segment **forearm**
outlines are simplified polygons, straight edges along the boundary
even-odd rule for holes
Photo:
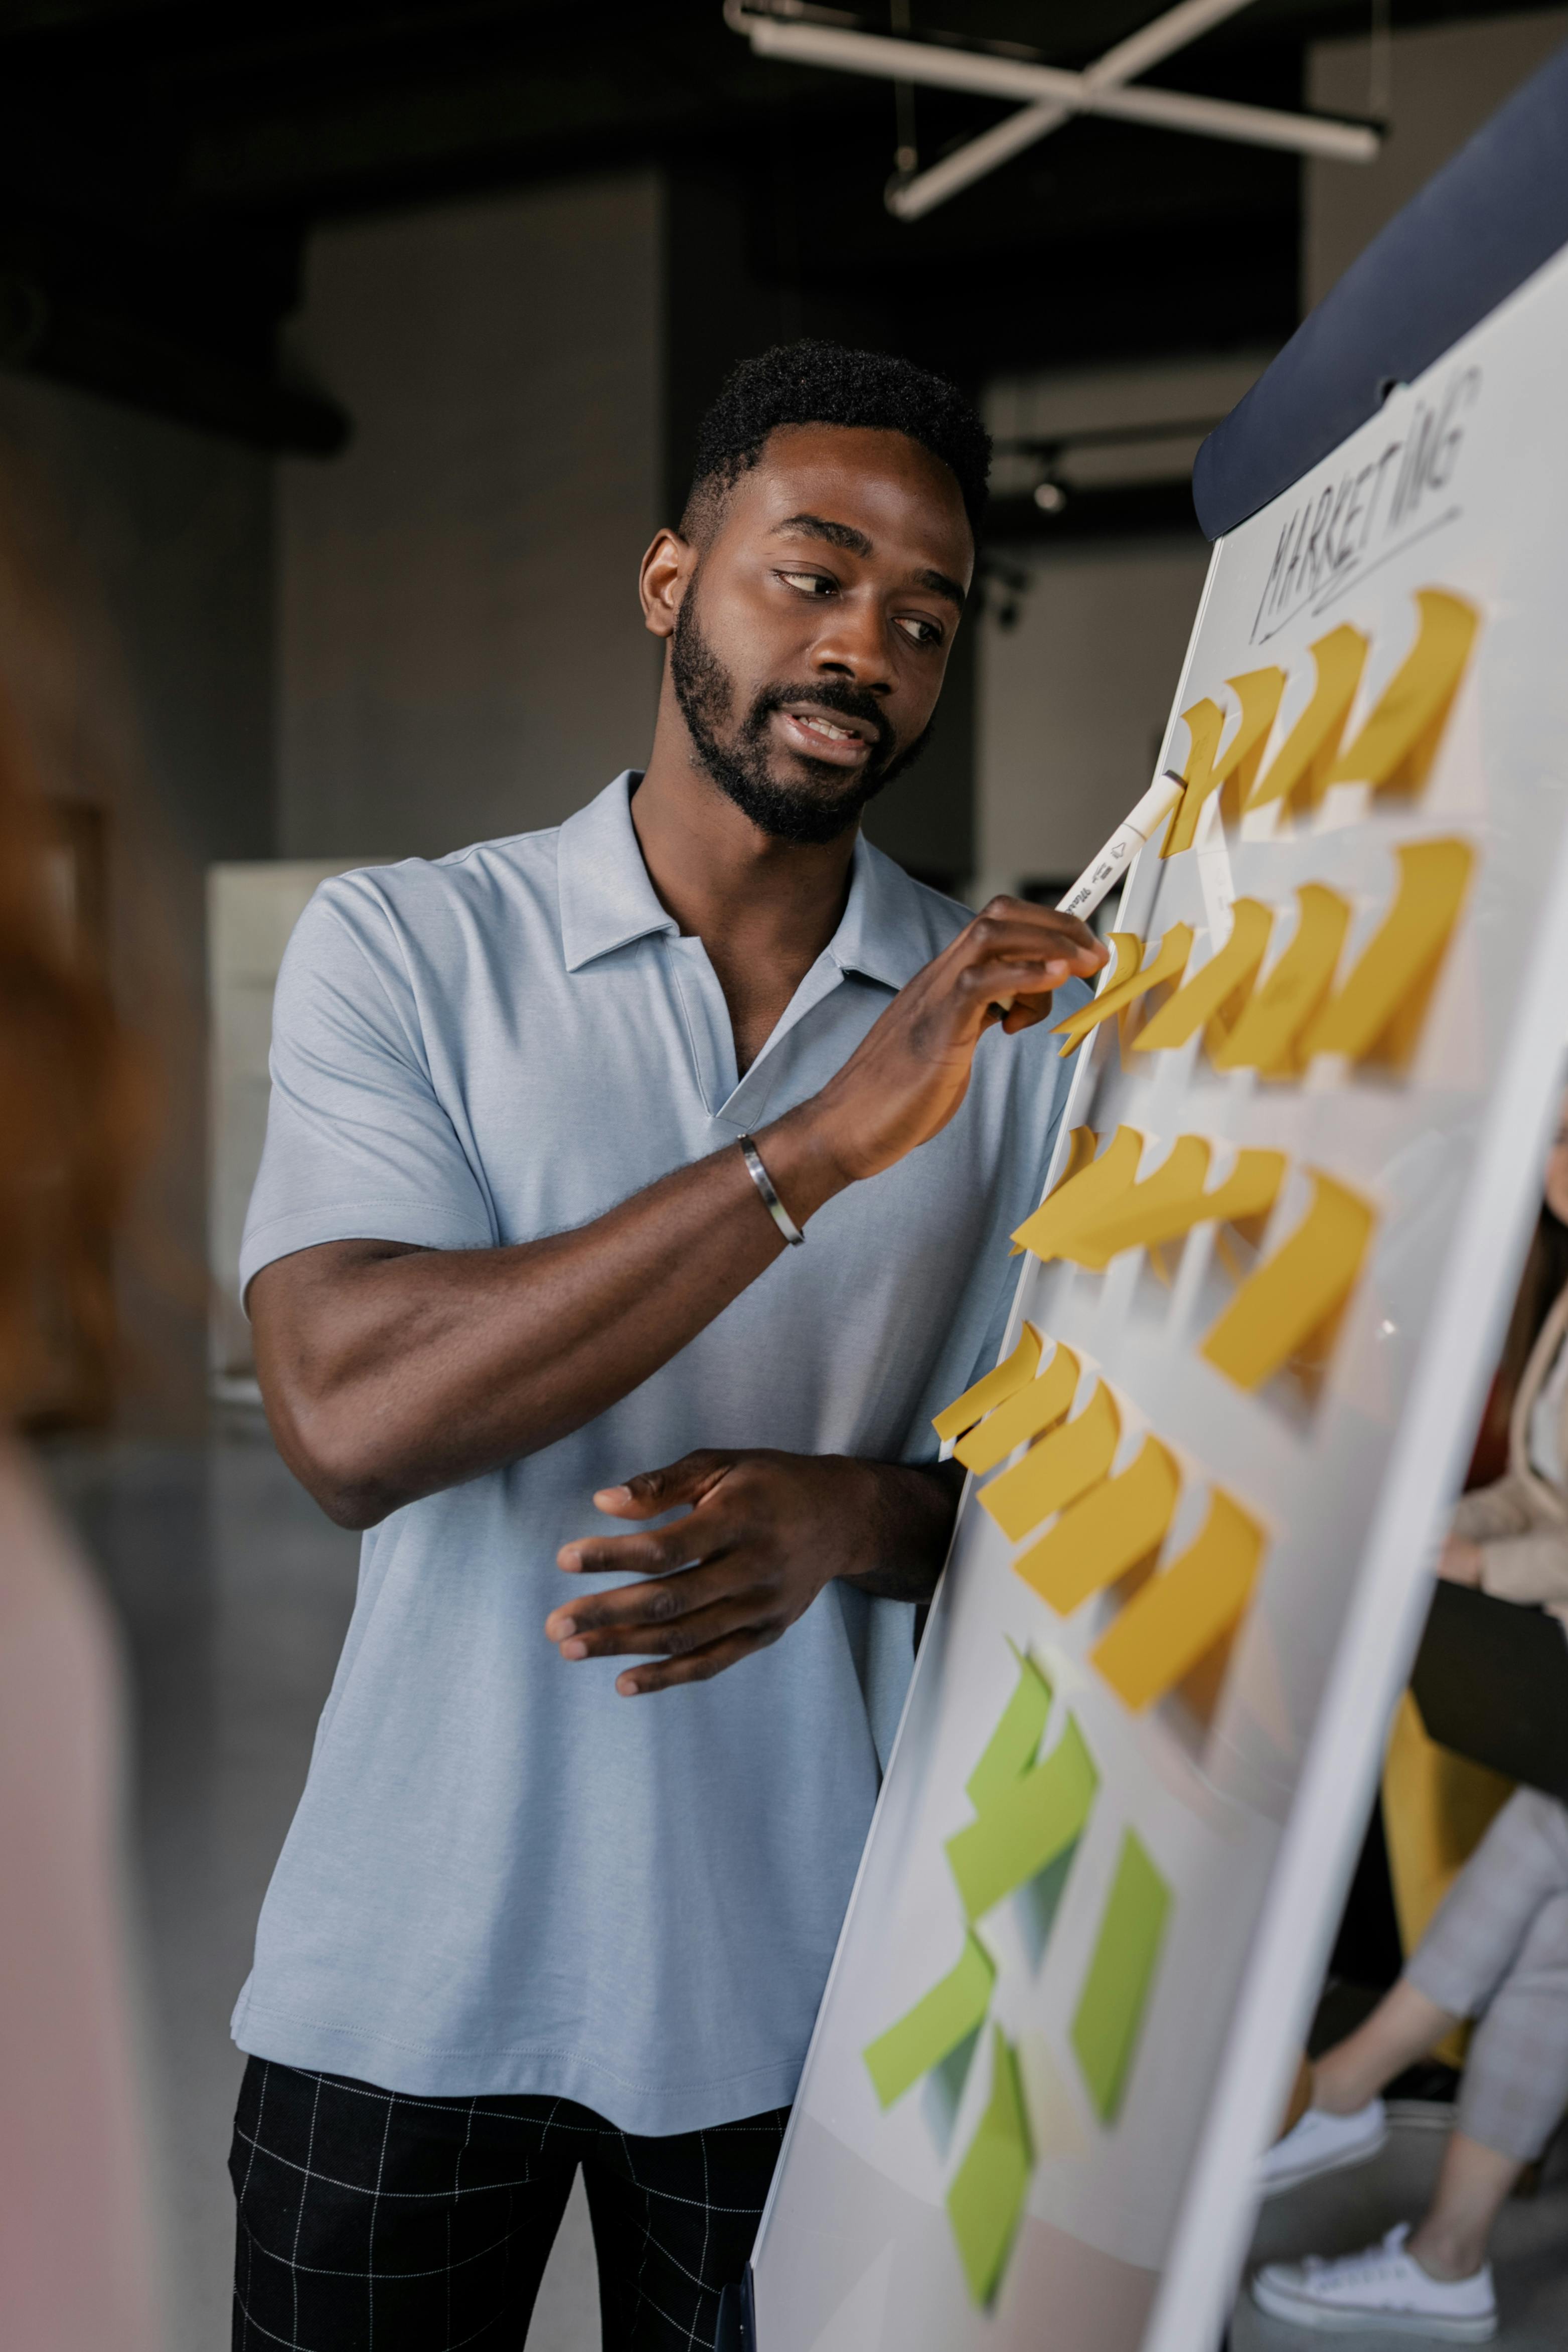
[[[505,1251],[416,1251],[375,1240],[325,1244],[263,1268],[250,1286],[258,1374],[279,1450],[326,1510],[344,1524],[366,1526],[403,1504],[544,1447],[605,1411],[674,1357],[775,1260],[784,1244],[732,1147],[660,1181],[580,1230]],[[1008,1032],[1044,1019],[1058,980],[1102,963],[1105,951],[1070,919],[999,900],[908,983],[820,1094],[758,1133],[763,1161],[788,1212],[802,1225],[846,1184],[872,1178],[941,1131],[964,1101],[975,1045],[1005,992]],[[900,1537],[925,1528],[921,1510],[909,1503],[893,1513]]]
[[[868,1505],[864,1524],[864,1569],[841,1580],[869,1597],[925,1603],[930,1601],[948,1550],[963,1475],[956,1463],[922,1467],[869,1463],[859,1465],[868,1475]]]
[[[250,1288],[258,1373],[279,1449],[324,1508],[345,1525],[368,1526],[403,1504],[547,1446],[613,1405],[669,1360],[772,1264],[784,1247],[737,1150],[730,1148],[658,1181],[584,1227],[535,1243],[489,1251],[416,1250],[369,1242],[330,1245],[263,1269]],[[846,1181],[820,1144],[808,1115],[797,1111],[763,1131],[758,1139],[777,1189],[801,1224]]]
[[[1491,1595],[1521,1604],[1562,1607],[1568,1602],[1568,1530],[1539,1529],[1529,1533],[1491,1538],[1479,1543],[1479,1587]]]

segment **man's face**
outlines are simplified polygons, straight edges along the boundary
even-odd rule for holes
[[[955,478],[921,446],[900,433],[813,425],[775,430],[758,462],[730,492],[679,607],[671,649],[671,677],[698,763],[763,832],[795,842],[829,842],[853,824],[868,802],[920,750],[933,713],[973,560],[973,541]]]

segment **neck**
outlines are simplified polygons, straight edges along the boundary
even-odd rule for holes
[[[716,942],[739,931],[801,955],[803,974],[834,934],[843,912],[858,830],[854,825],[830,843],[805,845],[780,840],[761,831],[701,770],[667,682],[650,761],[630,805],[634,827],[655,891],[685,934],[700,936],[711,952]]]
[[[700,767],[667,679],[650,762],[630,804],[633,825],[655,891],[683,933],[701,939],[730,1005],[739,1067],[748,1067],[804,977],[833,937],[844,912],[858,828],[852,826],[830,844],[804,845],[781,841],[757,828]]]

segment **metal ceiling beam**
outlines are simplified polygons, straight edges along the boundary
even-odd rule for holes
[[[1077,114],[1089,114],[1347,162],[1371,163],[1380,151],[1380,134],[1369,124],[1304,115],[1178,91],[1126,86],[1131,79],[1237,9],[1244,0],[1189,0],[1142,28],[1082,73],[996,53],[850,30],[796,16],[752,13],[742,0],[724,0],[724,21],[749,40],[755,54],[855,74],[1030,102],[1023,110],[889,196],[889,210],[911,219]]]

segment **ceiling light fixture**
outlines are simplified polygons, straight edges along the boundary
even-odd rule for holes
[[[1280,110],[1170,89],[1131,86],[1135,77],[1245,7],[1251,0],[1183,0],[1079,73],[1018,56],[1016,47],[889,36],[859,30],[851,17],[790,0],[723,0],[725,23],[750,41],[754,54],[878,78],[1028,102],[1014,114],[912,179],[895,179],[887,191],[887,208],[901,220],[914,220],[1079,113],[1086,113],[1345,162],[1372,163],[1380,152],[1381,133],[1370,123]]]

